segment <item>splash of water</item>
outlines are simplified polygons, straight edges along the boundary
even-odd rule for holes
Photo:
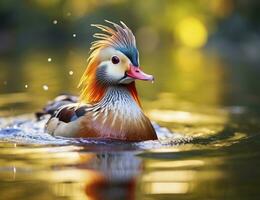
[[[48,119],[48,116],[38,122],[34,117],[30,116],[20,116],[8,119],[1,119],[2,123],[0,130],[0,140],[4,141],[20,143],[25,144],[31,144],[54,145],[67,145],[71,144],[78,145],[91,144],[103,146],[106,145],[122,145],[122,143],[126,144],[127,147],[131,146],[132,148],[145,149],[159,148],[162,147],[177,145],[189,142],[193,139],[192,138],[176,133],[171,133],[167,128],[161,127],[157,124],[153,123],[155,129],[158,137],[158,141],[148,141],[142,142],[128,143],[109,140],[102,140],[88,139],[82,138],[80,139],[60,137],[54,137],[50,135],[44,131],[44,127]]]

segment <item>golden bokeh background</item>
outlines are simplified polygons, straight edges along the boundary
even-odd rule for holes
[[[233,65],[235,56],[239,58],[243,51],[236,47],[236,43],[225,43],[226,40],[232,40],[229,35],[231,25],[236,23],[240,26],[247,26],[243,19],[248,17],[242,9],[244,5],[231,0],[164,1],[160,2],[153,0],[148,2],[120,0],[92,1],[79,0],[75,1],[69,0],[31,0],[24,2],[18,2],[14,4],[8,1],[3,1],[0,5],[2,15],[1,46],[0,79],[1,109],[3,115],[13,115],[26,112],[31,112],[43,106],[49,100],[61,93],[78,94],[77,84],[86,66],[90,44],[93,39],[91,35],[97,31],[89,24],[96,23],[104,23],[105,18],[116,22],[123,21],[132,29],[136,36],[140,55],[141,64],[147,72],[154,74],[156,80],[155,84],[150,84],[138,82],[139,92],[145,105],[151,106],[151,102],[167,97],[169,102],[174,102],[179,105],[185,102],[215,106],[238,104],[256,104],[252,92],[247,87],[254,86],[254,81],[249,81],[245,78],[235,78],[245,75],[254,79],[256,68],[247,65],[244,61],[237,66]],[[9,97],[6,93],[12,93],[16,100],[10,102]],[[248,34],[242,31],[235,34],[242,36]],[[239,99],[233,98],[233,95],[241,95]],[[241,19],[236,19],[236,15],[241,15]],[[172,103],[167,107],[172,108]]]

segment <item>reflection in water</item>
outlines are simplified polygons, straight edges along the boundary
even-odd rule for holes
[[[185,194],[192,191],[191,190],[194,183],[195,177],[197,174],[196,170],[190,168],[196,166],[205,164],[200,161],[187,160],[183,162],[181,161],[152,161],[148,162],[147,167],[145,162],[145,164],[147,171],[143,174],[141,178],[142,182],[142,193],[146,195],[165,194],[171,195],[172,194]],[[186,166],[187,170],[183,170]]]
[[[164,160],[166,161],[161,160],[158,162],[157,162],[154,160],[148,160],[146,163],[145,167],[149,169],[156,168],[162,169],[173,168],[190,167],[188,166],[197,167],[201,167],[205,165],[204,161],[198,160],[190,160],[176,161],[172,161]]]
[[[180,111],[166,110],[152,110],[148,112],[149,117],[154,120],[156,121],[163,122],[180,123],[185,124],[207,124],[211,123],[218,124],[225,124],[227,121],[227,116],[225,115],[220,116],[216,115],[211,115],[196,113]]]
[[[1,191],[3,199],[22,199],[24,196],[27,199],[35,199],[35,195],[39,195],[43,199],[61,198],[70,199],[96,199],[100,200],[109,199],[134,199],[135,181],[135,177],[140,173],[141,167],[141,160],[133,154],[135,152],[112,152],[92,153],[84,152],[80,153],[76,151],[79,147],[68,146],[52,148],[38,147],[33,148],[24,146],[18,146],[14,147],[7,143],[2,143],[0,148],[5,148],[5,152],[1,151],[0,167]],[[27,192],[32,193],[29,197]],[[32,189],[29,192],[28,187]]]
[[[189,159],[185,160],[166,160],[137,157],[133,151],[107,152],[90,152],[78,151],[78,147],[71,146],[55,147],[50,148],[46,147],[39,147],[17,146],[7,143],[2,143],[1,148],[7,151],[1,152],[0,167],[1,188],[2,198],[7,199],[22,199],[24,196],[27,199],[43,199],[54,199],[58,198],[71,199],[91,199],[95,200],[118,199],[144,199],[144,197],[154,197],[154,195],[165,195],[167,199],[175,195],[194,193],[200,191],[201,184],[213,178],[222,177],[217,171],[201,171],[201,169],[210,165],[222,164],[223,160],[214,159],[204,160],[193,160]],[[170,148],[167,152],[170,153]]]
[[[194,196],[200,195],[203,185],[212,179],[219,179],[225,177],[220,172],[214,169],[201,171],[204,167],[210,166],[214,163],[215,165],[223,162],[223,160],[212,159],[194,160],[188,160],[190,159],[180,161],[180,160],[175,161],[161,160],[151,160],[147,159],[144,163],[145,171],[140,177],[141,191],[140,193],[142,197],[141,199],[145,197],[147,198],[156,199],[156,195],[162,195],[166,199],[171,199],[176,196],[180,198],[183,194],[183,198],[188,197],[192,194]]]
[[[146,193],[151,194],[184,194],[188,192],[189,186],[187,183],[181,182],[160,182],[162,181],[158,182],[146,184],[144,189]]]

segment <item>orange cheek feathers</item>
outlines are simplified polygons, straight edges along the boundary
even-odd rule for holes
[[[100,101],[104,95],[105,92],[105,88],[97,82],[96,77],[96,72],[99,62],[94,60],[88,64],[87,68],[82,77],[80,81],[79,86],[81,89],[81,93],[80,97],[81,101],[85,102],[86,103],[94,103]]]

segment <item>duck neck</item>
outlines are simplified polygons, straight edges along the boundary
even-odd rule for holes
[[[113,110],[119,112],[119,111],[123,113],[125,112],[129,112],[138,111],[138,112],[142,111],[139,100],[137,95],[138,94],[134,92],[125,85],[119,85],[115,86],[109,86],[104,96],[100,102],[97,104],[102,107],[108,107]]]

